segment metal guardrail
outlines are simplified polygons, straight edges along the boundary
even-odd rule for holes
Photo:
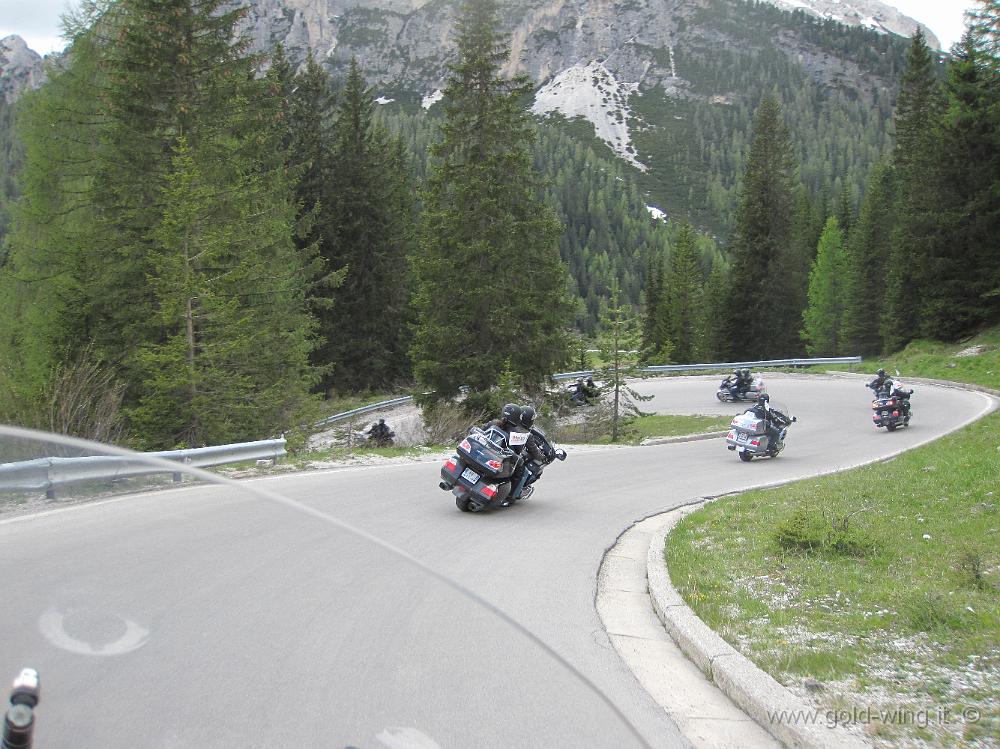
[[[330,416],[316,423],[315,426],[320,427],[357,416],[407,403],[413,401],[413,396],[404,396],[398,398],[371,404],[348,411]]]
[[[56,487],[88,481],[104,481],[171,472],[169,468],[149,463],[146,459],[151,457],[167,460],[181,464],[173,473],[175,482],[181,478],[181,466],[205,467],[249,460],[276,459],[286,455],[284,438],[270,440],[170,451],[139,453],[133,457],[116,455],[67,458],[49,457],[0,465],[0,491],[25,490],[44,490],[48,498],[54,498]]]
[[[656,373],[707,370],[717,370],[743,368],[755,368],[820,365],[857,364],[862,362],[862,356],[853,357],[802,358],[790,359],[694,364],[664,365],[656,365],[640,368],[641,372]],[[590,376],[596,373],[593,369],[588,371],[566,372],[553,375],[553,379],[559,380]]]

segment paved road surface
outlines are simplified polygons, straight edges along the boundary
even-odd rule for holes
[[[92,746],[123,747],[478,747],[633,746],[636,740],[611,709],[526,636],[397,558],[313,515],[232,488],[191,486],[0,522],[0,679],[28,664],[40,669],[44,692],[35,747]],[[852,466],[926,441],[982,413],[989,402],[983,395],[920,385],[913,398],[914,426],[889,434],[871,427],[868,392],[859,379],[768,378],[769,391],[798,417],[780,458],[743,463],[718,440],[659,446],[571,450],[568,461],[551,465],[531,501],[483,516],[459,513],[450,494],[437,489],[437,463],[341,469],[273,477],[247,482],[373,533],[455,580],[520,622],[607,694],[652,747],[686,746],[686,741],[616,656],[594,610],[595,577],[603,553],[634,520],[697,498]],[[718,377],[647,380],[639,388],[656,396],[646,407],[673,413],[736,413],[741,408],[714,400]]]

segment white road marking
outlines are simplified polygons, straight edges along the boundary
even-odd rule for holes
[[[123,655],[136,650],[146,644],[149,636],[149,631],[136,623],[123,617],[111,615],[125,623],[125,633],[116,641],[97,647],[76,638],[65,631],[65,615],[53,607],[39,617],[39,631],[54,646],[67,651],[82,655],[106,657]]]

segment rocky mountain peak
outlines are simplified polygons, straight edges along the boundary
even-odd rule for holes
[[[910,38],[919,27],[923,29],[928,45],[934,49],[941,49],[941,43],[930,29],[904,14],[893,6],[878,0],[765,0],[778,7],[788,10],[802,10],[808,14],[837,21],[846,25],[865,27]]]
[[[0,40],[0,98],[9,103],[16,99],[24,90],[39,86],[44,79],[44,71],[42,57],[28,47],[26,43],[20,36],[10,35]]]

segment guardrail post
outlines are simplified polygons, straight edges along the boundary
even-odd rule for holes
[[[56,498],[55,491],[54,487],[50,485],[50,486],[46,488],[45,495],[47,500],[55,500]]]

